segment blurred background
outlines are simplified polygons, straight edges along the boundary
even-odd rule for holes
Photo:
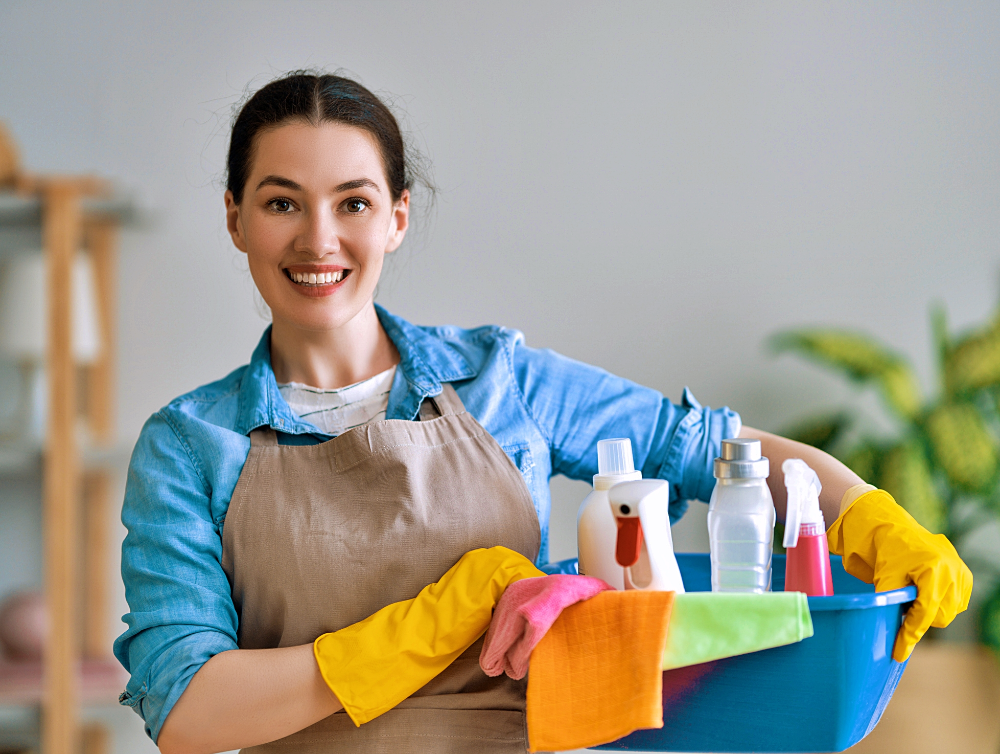
[[[0,5],[0,116],[18,150],[22,173],[40,176],[96,176],[109,180],[120,225],[114,273],[113,442],[102,452],[111,490],[105,519],[106,642],[124,630],[118,618],[127,610],[118,572],[122,470],[143,421],[170,399],[245,364],[268,320],[245,265],[225,231],[221,188],[230,117],[240,99],[278,74],[305,66],[345,72],[389,99],[412,142],[428,159],[438,191],[436,205],[418,216],[414,233],[390,260],[376,295],[381,305],[417,324],[500,324],[524,331],[529,346],[548,347],[658,389],[677,402],[687,385],[703,405],[733,407],[751,427],[783,432],[804,417],[851,407],[855,432],[878,438],[899,430],[874,389],[766,345],[775,332],[806,327],[838,327],[864,332],[910,360],[924,399],[932,402],[941,381],[929,314],[935,301],[946,310],[949,333],[989,324],[1000,292],[1000,7],[997,3],[473,2],[84,2],[69,4],[8,0]],[[0,474],[0,599],[43,586],[41,472],[12,461]],[[587,484],[553,479],[552,559],[576,556],[575,516]],[[107,752],[153,751],[132,711],[107,704],[84,707],[83,719],[105,723]],[[0,425],[17,426],[26,399],[24,362],[9,354],[0,364]],[[703,505],[695,503],[674,534],[678,550],[707,550]],[[0,731],[32,727],[32,714],[11,703],[0,710]],[[17,244],[0,253],[10,277]],[[971,620],[957,638],[975,638]]]

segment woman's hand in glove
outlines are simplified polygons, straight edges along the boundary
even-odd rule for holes
[[[356,725],[361,725],[394,707],[435,677],[485,633],[490,623],[493,610],[508,585],[524,578],[545,576],[526,558],[504,546],[469,551],[436,582],[422,589],[415,598],[388,605],[365,620],[335,632],[322,635],[314,643],[314,655],[324,680],[340,701]]]
[[[828,529],[830,552],[843,556],[843,565],[847,572],[868,583],[874,583],[876,591],[887,591],[915,584],[918,591],[917,599],[909,610],[894,644],[893,659],[901,663],[908,658],[913,648],[930,626],[945,627],[968,606],[973,584],[972,574],[945,535],[934,535],[920,525],[883,490],[875,490],[859,496]]]

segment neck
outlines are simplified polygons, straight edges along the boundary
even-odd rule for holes
[[[399,362],[398,352],[379,321],[373,304],[369,302],[367,306],[347,323],[333,330],[316,331],[304,330],[282,320],[275,319],[272,325],[270,348],[272,368],[278,383],[296,382],[320,389],[334,389],[360,382],[388,369]]]

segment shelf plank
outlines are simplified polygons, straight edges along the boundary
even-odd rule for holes
[[[79,701],[88,705],[116,703],[128,680],[127,674],[118,662],[113,660],[85,660],[77,665],[75,679],[79,692]],[[14,662],[0,659],[0,706],[27,706],[40,704],[44,698],[43,667],[41,662]]]
[[[38,196],[17,194],[0,190],[0,260],[9,255],[37,251],[43,247],[44,240],[42,234],[43,201]],[[115,194],[108,197],[83,197],[80,201],[80,209],[83,218],[89,222],[103,222],[134,225],[142,222],[143,214],[128,194]]]
[[[124,472],[127,468],[135,441],[124,443],[116,443],[110,447],[98,446],[78,438],[78,446],[81,447],[79,461],[81,471],[96,471],[103,470]],[[43,450],[37,446],[24,443],[0,444],[0,479],[11,477],[37,476],[42,471]]]
[[[26,195],[10,192],[0,191],[0,227],[33,227],[40,230],[42,226],[43,208],[43,198],[37,195]],[[115,194],[110,196],[90,197],[83,197],[80,203],[81,211],[85,217],[104,217],[121,222],[128,222],[137,218],[136,208],[131,198],[124,194]]]
[[[114,382],[117,345],[115,302],[117,298],[117,223],[106,218],[88,221],[85,227],[88,251],[94,268],[95,290],[98,306],[100,339],[102,346],[96,362],[88,368],[87,391],[86,400],[87,418],[91,433],[97,442],[103,445],[110,445],[113,441],[115,426],[115,412],[114,408],[115,388]]]
[[[108,620],[109,592],[108,576],[109,570],[108,551],[110,547],[110,534],[108,524],[112,504],[113,480],[111,473],[105,470],[98,470],[84,474],[83,484],[84,542],[83,594],[86,607],[83,618],[83,646],[84,656],[89,659],[110,658],[113,641]]]
[[[75,256],[82,240],[79,190],[71,183],[51,182],[45,189],[44,233],[48,292],[48,349],[47,356],[49,405],[43,478],[43,498],[45,590],[50,627],[43,667],[45,697],[43,702],[42,741],[44,754],[74,754],[78,732],[78,690],[73,671],[78,660],[76,596],[78,592],[79,482],[76,419],[76,373],[72,350],[72,271]]]

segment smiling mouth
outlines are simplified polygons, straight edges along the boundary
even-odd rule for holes
[[[284,273],[293,283],[306,287],[317,287],[339,283],[350,274],[350,269],[343,269],[332,272],[295,272],[285,269]]]

